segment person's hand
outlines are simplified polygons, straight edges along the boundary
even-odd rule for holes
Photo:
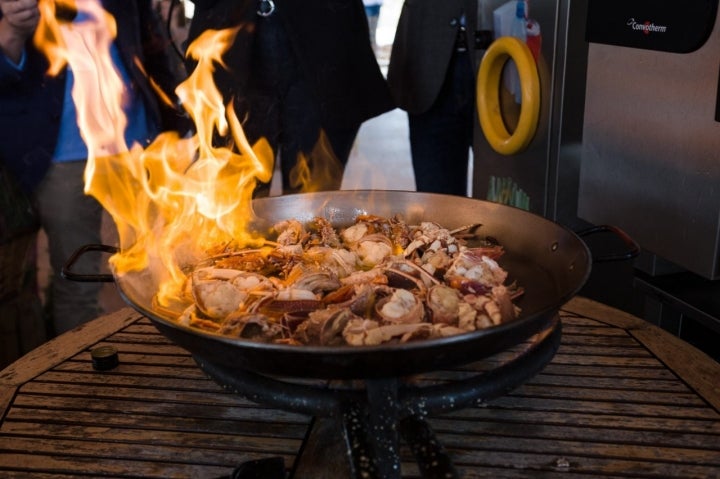
[[[38,24],[40,16],[38,6],[38,0],[0,0],[0,7],[3,17],[1,21],[6,24],[15,34],[24,36],[25,39],[32,35]]]
[[[7,56],[12,60],[17,62],[21,56],[25,42],[34,32],[39,22],[40,16],[38,5],[38,0],[0,0],[0,10],[2,14],[0,21],[0,47]]]

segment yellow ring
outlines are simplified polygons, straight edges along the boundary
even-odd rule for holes
[[[483,57],[480,67],[477,83],[477,105],[480,124],[483,132],[491,147],[500,154],[511,155],[524,151],[532,140],[537,128],[540,109],[540,86],[536,63],[528,46],[517,38],[506,36],[497,39],[489,47]],[[503,68],[508,59],[512,59],[516,64],[519,75],[522,100],[518,125],[512,135],[508,132],[503,119],[500,104],[500,84]]]

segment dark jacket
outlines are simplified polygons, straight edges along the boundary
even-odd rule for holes
[[[388,82],[396,103],[401,108],[411,113],[418,114],[427,111],[435,101],[442,87],[455,46],[459,20],[462,12],[465,12],[467,35],[470,49],[474,48],[473,41],[477,11],[477,0],[405,0],[401,12],[392,49],[388,75]]]
[[[302,71],[319,105],[323,125],[333,125],[341,127],[358,127],[363,121],[395,108],[387,86],[375,58],[369,39],[369,31],[362,0],[274,0],[277,15],[282,22]],[[216,84],[225,95],[242,97],[244,88],[252,71],[253,28],[256,18],[258,0],[194,0],[195,10],[189,33],[189,43],[205,30],[242,26],[232,48],[223,57],[231,72],[216,71]]]
[[[66,74],[63,70],[56,78],[47,75],[48,61],[34,46],[31,37],[26,46],[26,65],[24,71],[18,72],[0,51],[0,160],[15,177],[25,191],[29,192],[42,180],[49,166],[57,142],[63,103]],[[151,0],[102,0],[104,8],[115,17],[117,24],[117,45],[125,65],[137,89],[142,93],[148,113],[155,124],[162,130],[180,128],[185,120],[171,107],[160,105],[147,79],[141,72],[133,58],[138,58],[150,76],[169,96],[174,97],[173,90],[180,80],[179,58],[173,58],[170,44],[162,29],[162,24],[152,9]]]

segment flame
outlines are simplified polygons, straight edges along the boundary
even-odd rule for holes
[[[73,96],[78,114],[78,123],[85,126],[80,129],[84,139],[88,144],[88,132],[92,132],[95,154],[116,154],[127,150],[123,135],[127,122],[122,109],[122,80],[114,68],[109,52],[110,46],[116,35],[116,25],[113,17],[103,10],[96,0],[40,0],[39,5],[41,20],[33,39],[50,60],[49,74],[56,75],[66,64],[72,69],[76,77],[73,92]],[[88,22],[75,23],[61,20],[55,21],[56,8],[67,11],[77,10],[88,16]],[[105,97],[102,91],[106,91],[111,94]],[[89,91],[79,91],[86,87]],[[99,102],[94,105],[89,102]]]
[[[310,192],[333,190],[340,189],[343,172],[339,162],[336,159],[329,141],[324,131],[321,131],[319,140],[309,155],[300,154],[295,165],[290,173],[290,186],[297,191]]]
[[[103,10],[98,0],[39,0],[41,19],[33,41],[50,60],[49,74],[58,74],[66,64],[72,69],[75,80],[72,95],[78,111],[78,125],[89,152],[85,175],[85,192],[95,197],[110,214],[118,230],[120,252],[110,259],[116,274],[148,270],[154,276],[153,283],[161,285],[157,300],[162,305],[170,305],[180,293],[185,277],[181,269],[202,259],[210,248],[233,241],[239,244],[249,244],[259,240],[248,233],[248,224],[253,218],[251,199],[257,181],[270,182],[273,169],[273,151],[263,138],[251,147],[231,104],[224,105],[222,96],[215,86],[212,75],[216,64],[222,66],[221,55],[233,41],[238,29],[205,32],[188,48],[188,54],[197,60],[197,68],[175,91],[196,125],[196,134],[183,138],[174,133],[162,133],[147,147],[125,144],[124,133],[127,122],[122,107],[126,93],[121,77],[113,65],[110,48],[116,33],[115,19]],[[78,24],[56,18],[56,6],[82,12],[88,20]],[[237,152],[228,147],[215,147],[212,142],[215,134],[231,137]]]

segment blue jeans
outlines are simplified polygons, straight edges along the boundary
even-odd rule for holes
[[[420,114],[408,114],[409,120],[410,144],[417,191],[441,193],[467,196],[469,150],[472,146],[475,109],[475,82],[470,51],[456,52],[451,60],[444,83],[436,101],[428,111]]]

